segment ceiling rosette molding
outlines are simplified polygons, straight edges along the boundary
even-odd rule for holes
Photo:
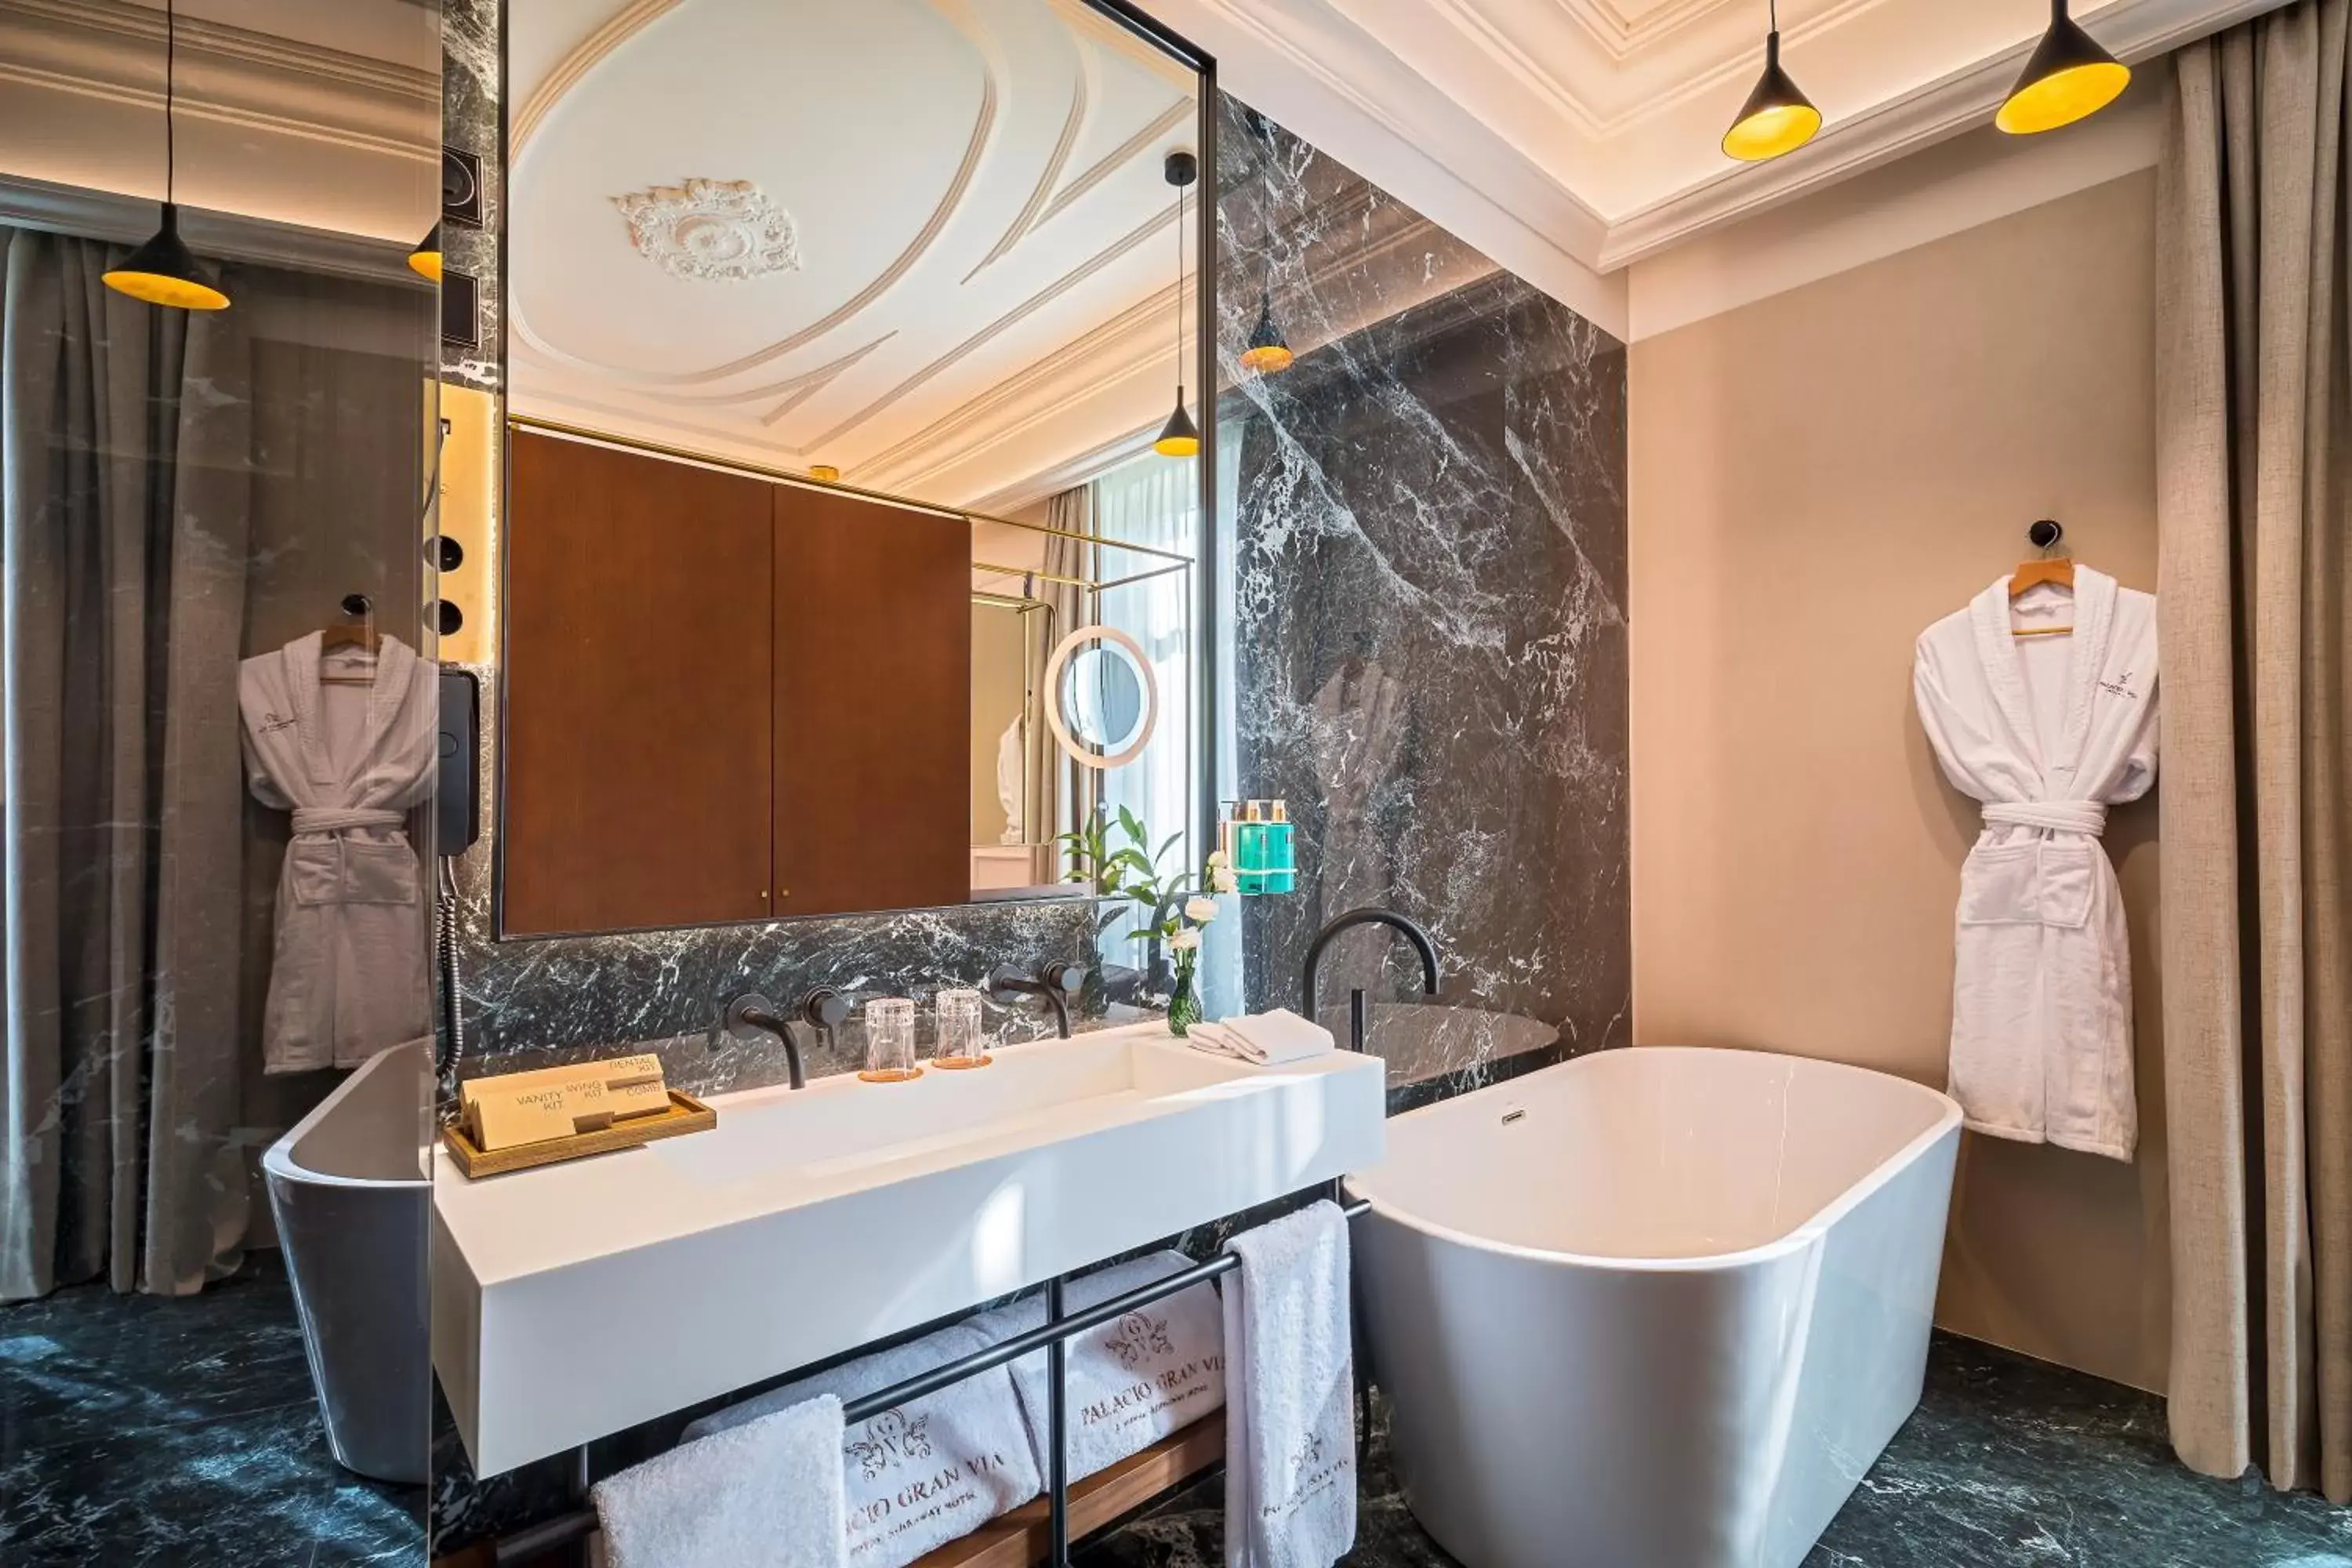
[[[613,197],[639,254],[674,277],[698,281],[745,281],[779,272],[798,270],[802,264],[796,228],[790,215],[751,181],[689,178],[683,186],[661,186]]]

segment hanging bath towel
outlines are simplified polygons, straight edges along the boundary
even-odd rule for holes
[[[2068,611],[2057,590],[2036,586],[2013,609],[2005,577],[1920,636],[1914,669],[1916,708],[1943,771],[1956,787],[1983,804],[1983,828],[1961,869],[1948,1084],[1973,1130],[2003,1138],[2052,1144],[2128,1161],[2136,1146],[2129,963],[2125,913],[2116,874],[2099,841],[2108,806],[2144,795],[2156,775],[2158,747],[2156,601],[2100,572],[2076,567],[2068,636],[2020,638],[2014,625]]]
[[[262,804],[292,812],[292,829],[276,900],[274,959],[264,1022],[265,1068],[271,1074],[356,1066],[382,1050],[430,1037],[432,1010],[419,861],[404,829],[407,813],[429,793],[437,729],[434,668],[394,637],[383,637],[368,684],[321,685],[321,636],[314,633],[240,666],[239,695],[244,746],[252,793]],[[337,668],[365,674],[368,656],[354,647],[327,655]]]

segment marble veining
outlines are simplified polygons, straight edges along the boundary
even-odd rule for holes
[[[2252,1476],[2235,1483],[2194,1475],[2171,1456],[2158,1397],[1941,1332],[1933,1340],[1924,1401],[1804,1561],[1811,1568],[2352,1568],[2352,1514],[2310,1494],[2275,1494]],[[1222,1487],[1215,1478],[1175,1496],[1079,1552],[1076,1568],[1213,1568],[1222,1562]],[[1454,1561],[1414,1521],[1389,1462],[1386,1411],[1375,1395],[1372,1443],[1360,1473],[1359,1542],[1341,1568],[1455,1568]]]
[[[1234,363],[1265,298],[1300,358],[1285,374],[1237,377],[1219,403],[1238,501],[1230,532],[1239,795],[1288,799],[1302,876],[1296,897],[1248,900],[1244,923],[1250,1005],[1293,1005],[1306,947],[1323,919],[1357,904],[1384,904],[1423,920],[1446,959],[1445,1002],[1475,1008],[1414,1074],[1460,1090],[1487,1080],[1514,1016],[1551,1026],[1568,1052],[1625,1043],[1630,1024],[1625,584],[1626,366],[1624,346],[1256,112],[1228,98],[1220,107],[1220,354]],[[1399,997],[1419,989],[1404,946],[1384,931],[1346,935],[1325,965],[1325,1022],[1342,1027],[1349,986]]]
[[[0,1322],[0,1560],[17,1565],[257,1563],[313,1565],[423,1563],[425,1489],[366,1482],[337,1468],[325,1446],[287,1276],[274,1254],[254,1254],[237,1274],[193,1297],[123,1296],[92,1284],[12,1308]]]

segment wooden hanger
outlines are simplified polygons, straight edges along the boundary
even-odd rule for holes
[[[345,647],[358,647],[373,658],[380,649],[381,638],[373,623],[371,602],[364,594],[346,595],[341,606],[347,619],[326,626],[321,632],[320,650],[322,660],[328,653]],[[320,674],[321,684],[373,686],[373,670],[357,674]]]
[[[2040,519],[2029,528],[2029,541],[2043,552],[2040,557],[2019,563],[2011,576],[2009,596],[2014,600],[2033,587],[2047,584],[2072,592],[2074,586],[2074,563],[2061,552],[2062,528],[2055,521]],[[2027,637],[2069,635],[2074,629],[2071,624],[2066,626],[2012,628],[2013,637]]]

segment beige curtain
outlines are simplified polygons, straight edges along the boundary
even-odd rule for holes
[[[1030,816],[1033,839],[1051,840],[1055,834],[1071,829],[1091,806],[1094,776],[1061,752],[1040,712],[1032,735],[1034,763],[1029,775],[1038,797]],[[1061,532],[1046,537],[1043,559],[1044,572],[1051,577],[1093,580],[1097,570],[1097,546],[1063,534],[1092,534],[1094,519],[1091,488],[1081,486],[1055,494],[1048,502],[1046,523]],[[1067,583],[1040,580],[1035,595],[1051,605],[1052,631],[1034,653],[1037,668],[1032,685],[1042,703],[1053,703],[1056,695],[1043,689],[1044,668],[1055,642],[1093,619],[1087,591]],[[1068,859],[1057,845],[1048,880],[1058,880],[1067,873]]]
[[[2164,743],[2161,942],[2174,1290],[2168,1419],[2177,1450],[2197,1470],[2230,1477],[2259,1462],[2277,1487],[2318,1487],[2337,1503],[2352,1499],[2352,732],[2347,464],[2352,377],[2346,294],[2347,0],[2304,0],[2178,53],[2175,103],[2159,174],[2158,369]]]
[[[38,1297],[60,1284],[102,1277],[114,1289],[183,1295],[236,1267],[245,1223],[244,1161],[232,1138],[239,1107],[237,1000],[241,789],[235,682],[245,601],[251,456],[250,350],[242,312],[200,315],[142,305],[102,287],[100,276],[122,252],[92,241],[0,227],[0,1301]]]

